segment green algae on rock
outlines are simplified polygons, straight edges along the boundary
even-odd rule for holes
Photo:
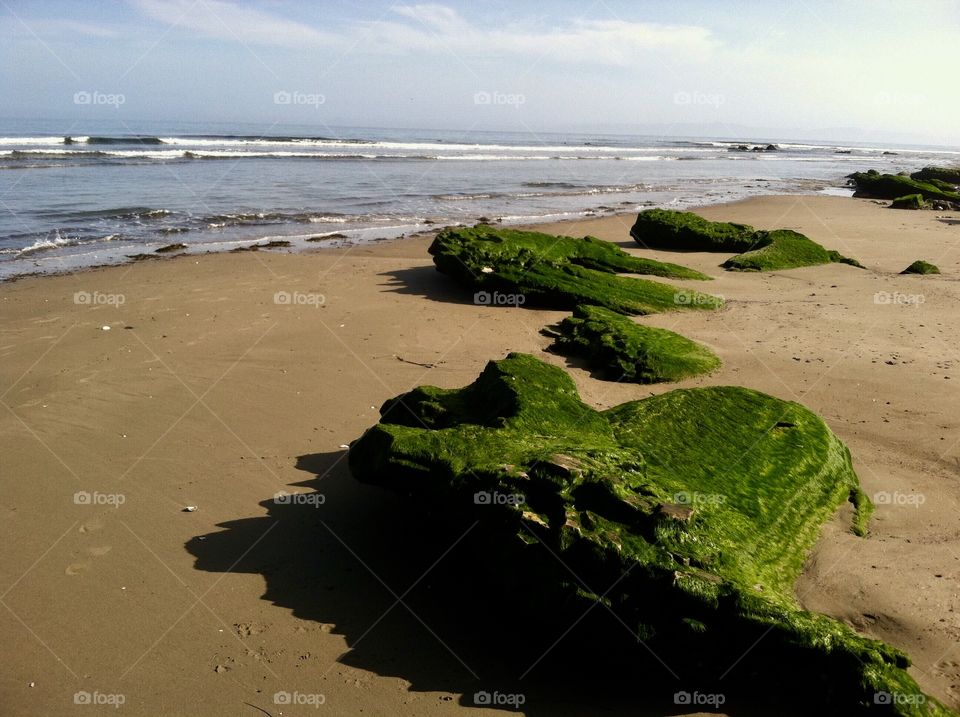
[[[960,185],[960,168],[951,168],[930,166],[914,172],[910,175],[911,179],[928,182],[939,181],[955,187]]]
[[[523,303],[570,310],[579,304],[600,305],[624,314],[645,314],[680,309],[714,309],[722,305],[722,299],[701,292],[681,290],[661,282],[617,275],[619,273],[648,274],[677,279],[706,280],[708,276],[685,267],[632,256],[615,245],[592,237],[576,238],[480,225],[472,228],[453,228],[439,232],[429,249],[437,269],[478,292],[478,302],[494,303],[495,294],[524,296]]]
[[[633,238],[642,245],[674,250],[723,251],[743,252],[722,264],[725,269],[743,271],[771,271],[838,262],[860,267],[859,262],[840,255],[837,251],[827,250],[800,233],[790,230],[758,231],[747,225],[709,221],[691,212],[653,209],[640,212],[631,231]]]
[[[858,510],[852,529],[862,535],[871,505],[854,473],[849,452],[820,418],[802,406],[744,388],[716,387],[677,390],[598,412],[583,403],[567,373],[524,354],[512,354],[503,360],[490,362],[474,383],[461,389],[418,388],[383,404],[381,421],[350,446],[349,465],[356,479],[439,502],[447,519],[481,524],[512,547],[499,561],[548,549],[565,567],[548,574],[562,592],[608,609],[655,653],[697,672],[730,671],[730,644],[751,646],[753,664],[773,675],[816,673],[837,714],[950,715],[951,711],[924,695],[905,669],[910,663],[903,653],[827,617],[801,610],[793,593],[793,585],[823,525],[847,499]],[[570,579],[573,574],[611,586],[602,594]],[[882,693],[914,696],[914,701],[876,699]]]
[[[802,234],[791,230],[782,229],[770,231],[759,231],[754,234],[758,248],[732,257],[721,265],[726,269],[740,271],[770,271],[820,265],[831,263],[845,263],[860,267],[859,262],[840,255],[837,251],[828,250]]]
[[[891,208],[896,209],[903,209],[918,210],[926,208],[928,204],[924,199],[922,194],[917,193],[907,195],[894,199],[891,204]]]
[[[916,260],[904,270],[900,274],[919,274],[923,275],[934,274],[941,274],[939,268],[935,265],[922,260]]]
[[[692,212],[660,209],[651,209],[640,212],[630,231],[631,235],[641,246],[673,250],[694,251],[725,251],[740,252],[747,251],[755,247],[753,235],[755,230],[751,226],[743,224],[709,221]]]
[[[599,371],[610,380],[643,383],[671,382],[711,372],[719,367],[720,359],[709,349],[672,331],[639,324],[629,317],[597,306],[577,306],[573,315],[560,322],[555,329],[549,329],[544,332],[554,337],[555,341],[551,348],[557,352],[587,357],[590,367]]]
[[[960,201],[960,195],[955,190],[951,191],[926,181],[921,181],[903,175],[881,174],[875,170],[865,172],[856,172],[848,176],[856,186],[855,197],[862,197],[891,200],[911,194],[920,194],[925,200],[942,200],[954,202]]]

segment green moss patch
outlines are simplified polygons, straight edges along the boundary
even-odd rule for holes
[[[931,166],[927,167],[915,172],[910,175],[911,179],[928,182],[938,181],[954,187],[960,184],[960,168],[951,168]]]
[[[557,352],[586,357],[590,366],[611,380],[644,383],[670,382],[709,373],[719,367],[720,359],[707,348],[676,333],[665,329],[641,325],[629,317],[596,306],[577,306],[572,317],[564,319],[553,331],[547,332],[556,338],[551,348]]]
[[[828,250],[798,232],[783,229],[766,232],[756,232],[755,237],[759,248],[734,256],[722,265],[726,269],[740,271],[772,271],[826,264],[834,262],[845,263],[860,266],[858,262],[847,258],[834,251]]]
[[[680,300],[676,288],[660,282],[618,275],[621,273],[647,274],[678,279],[710,279],[706,275],[682,266],[634,257],[613,244],[591,237],[581,239],[479,225],[472,228],[445,229],[436,237],[429,250],[438,269],[478,292],[478,303],[497,304],[497,296],[522,297],[521,303],[571,310],[579,304],[600,305],[624,314],[645,314],[677,309],[713,309],[722,305],[722,299],[700,292],[683,290]]]
[[[691,212],[653,209],[640,212],[631,231],[633,237],[640,245],[676,250],[725,251],[743,252],[721,265],[726,269],[740,271],[772,271],[838,262],[861,266],[857,261],[825,248],[800,233],[790,230],[758,231],[747,225],[708,221]]]
[[[870,170],[866,172],[859,172],[849,175],[856,188],[854,196],[891,200],[911,194],[919,194],[926,200],[960,201],[960,195],[955,191],[946,190],[934,184],[901,175],[881,174],[875,170]]]
[[[893,200],[890,208],[899,209],[919,210],[927,208],[928,204],[924,199],[922,194],[916,193],[899,197]]]
[[[680,251],[721,251],[740,252],[747,251],[755,247],[753,227],[743,224],[709,221],[692,212],[658,209],[651,209],[640,212],[629,234],[642,246]]]
[[[935,265],[922,260],[916,260],[904,270],[900,274],[919,274],[923,275],[934,274],[941,274],[939,268]]]
[[[848,451],[820,418],[802,406],[744,388],[718,387],[677,390],[599,412],[582,402],[570,377],[562,370],[520,353],[489,363],[474,383],[460,390],[421,387],[383,404],[380,422],[352,444],[348,459],[355,478],[440,503],[447,519],[470,526],[477,521],[516,550],[499,555],[498,571],[511,571],[514,557],[535,555],[540,564],[554,565],[550,552],[565,566],[545,574],[572,598],[602,605],[682,674],[724,674],[747,646],[755,679],[796,674],[794,665],[805,665],[820,676],[816,689],[828,695],[835,714],[950,715],[937,701],[876,703],[876,693],[922,695],[906,669],[906,655],[827,617],[800,610],[793,593],[794,584],[824,522],[848,499],[858,508],[853,529],[863,533],[871,504],[859,488]],[[602,584],[605,590],[593,592],[587,584]]]

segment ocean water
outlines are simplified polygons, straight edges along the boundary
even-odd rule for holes
[[[190,252],[223,251],[266,239],[286,239],[296,248],[363,243],[486,218],[512,224],[632,211],[651,206],[685,207],[727,201],[757,194],[843,192],[846,174],[861,169],[897,171],[960,161],[960,151],[937,147],[813,143],[773,137],[742,140],[590,134],[550,134],[403,130],[339,127],[320,133],[314,128],[235,125],[183,125],[0,121],[0,279],[129,261],[129,257],[176,242],[186,244]],[[769,144],[777,145],[778,151],[751,151]]]

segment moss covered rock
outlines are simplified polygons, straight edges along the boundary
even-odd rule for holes
[[[904,668],[909,664],[903,652],[862,636],[838,621],[800,609],[793,592],[794,583],[825,521],[849,498],[860,508],[853,529],[862,533],[870,503],[859,487],[848,451],[821,419],[802,406],[744,388],[718,387],[678,390],[598,412],[582,402],[568,374],[527,355],[511,354],[506,360],[490,362],[474,383],[456,391],[423,386],[383,404],[381,421],[350,446],[349,463],[355,478],[442,505],[436,514],[469,526],[477,522],[511,549],[497,547],[498,571],[510,571],[527,562],[543,566],[543,578],[574,599],[603,605],[647,647],[684,674],[726,675],[733,660],[747,652],[753,680],[797,678],[796,690],[812,689],[804,676],[816,674],[818,694],[829,695],[830,714],[946,715],[952,713],[922,694]],[[911,702],[876,700],[879,693],[913,696]]]
[[[898,209],[905,209],[918,210],[926,208],[928,204],[924,199],[921,193],[907,195],[894,199],[891,205],[891,208]]]
[[[672,331],[638,324],[633,319],[601,307],[578,306],[571,317],[564,319],[555,329],[545,332],[555,338],[552,349],[558,352],[586,357],[591,368],[601,372],[606,379],[641,383],[670,382],[708,373],[720,367],[720,359],[709,349]]]
[[[938,267],[932,264],[922,260],[916,260],[904,270],[900,274],[919,274],[923,275],[930,274],[939,274],[941,273]]]
[[[741,271],[771,271],[819,265],[835,262],[860,266],[859,262],[840,255],[838,252],[826,249],[802,234],[791,230],[760,231],[755,233],[757,248],[730,258],[722,266],[727,269]]]
[[[685,267],[632,256],[615,245],[592,237],[574,238],[479,225],[472,228],[445,229],[436,237],[429,250],[438,269],[478,293],[478,302],[496,304],[498,295],[523,298],[523,303],[571,310],[579,304],[600,305],[624,314],[645,314],[677,309],[714,309],[723,304],[722,299],[694,291],[683,291],[690,301],[677,301],[678,289],[661,282],[621,276],[617,273],[650,274],[669,278],[704,280],[710,277]]]
[[[951,168],[930,166],[915,172],[910,175],[911,179],[928,182],[939,181],[955,187],[960,185],[960,168]]]
[[[960,195],[955,191],[949,191],[928,182],[917,180],[907,176],[888,174],[881,174],[874,169],[867,172],[859,172],[849,175],[856,188],[854,196],[891,200],[911,194],[919,194],[926,200],[960,201]]]
[[[747,225],[709,221],[691,212],[653,209],[640,212],[630,234],[641,245],[673,250],[728,251],[743,252],[722,265],[725,269],[743,271],[771,271],[838,262],[861,266],[858,262],[826,249],[800,233],[789,230],[758,231]]]
[[[754,248],[754,227],[743,224],[709,221],[692,212],[660,209],[651,209],[640,212],[629,234],[642,246],[680,251],[719,251],[742,252]]]

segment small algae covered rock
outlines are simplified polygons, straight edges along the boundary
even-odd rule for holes
[[[915,180],[929,182],[936,180],[951,185],[955,187],[960,185],[960,168],[951,168],[931,166],[912,173],[910,177]]]
[[[638,324],[631,318],[603,308],[594,306],[577,306],[572,317],[565,319],[551,332],[555,339],[552,349],[558,352],[587,357],[590,366],[611,380],[650,383],[677,381],[690,377],[708,373],[719,367],[721,361],[709,349],[674,332],[665,329]]]
[[[728,251],[743,252],[721,265],[726,269],[744,271],[770,271],[837,262],[860,266],[858,262],[826,249],[803,235],[791,230],[757,231],[748,225],[709,221],[691,212],[655,209],[640,212],[630,234],[640,245],[673,250]]]
[[[919,274],[923,275],[930,274],[939,274],[941,273],[938,267],[932,264],[922,260],[917,260],[907,267],[901,274]]]
[[[183,243],[172,243],[174,244],[169,244],[156,249],[154,253],[159,254],[171,253],[185,250],[187,249],[187,245]]]
[[[765,232],[758,232],[754,235],[759,248],[734,256],[722,265],[726,269],[740,271],[771,271],[819,265],[835,262],[861,266],[855,260],[849,259],[834,251],[828,250],[802,234],[791,230],[783,229]]]
[[[630,232],[631,236],[642,246],[646,247],[685,251],[723,251],[742,252],[754,248],[753,227],[742,224],[709,221],[692,212],[658,209],[651,209],[640,212]]]
[[[866,172],[859,172],[849,175],[856,188],[854,196],[879,199],[887,199],[891,200],[911,194],[919,194],[926,200],[933,200],[960,201],[960,195],[955,191],[949,191],[929,182],[917,180],[907,176],[888,174],[881,174],[875,170],[870,170]]]
[[[231,253],[248,252],[254,252],[263,249],[288,248],[292,246],[291,242],[287,240],[270,240],[260,244],[255,244],[238,247],[231,250]]]
[[[687,291],[692,299],[685,303],[676,301],[677,289],[662,282],[622,276],[617,273],[649,274],[678,279],[710,279],[705,275],[682,266],[634,257],[613,244],[592,237],[576,238],[480,225],[472,228],[447,229],[438,234],[430,248],[437,269],[477,292],[475,299],[480,304],[511,303],[499,301],[498,295],[513,297],[513,304],[532,304],[570,310],[579,304],[600,305],[625,314],[645,314],[678,309],[713,309],[722,305],[722,299],[701,292]]]
[[[908,209],[917,210],[926,208],[928,204],[924,199],[922,194],[917,193],[903,196],[894,199],[891,205],[891,208],[898,209]]]
[[[482,553],[496,556],[496,574],[527,574],[526,566],[538,566],[534,588],[504,594],[503,600],[534,601],[546,620],[549,606],[578,602],[612,612],[618,623],[605,640],[624,635],[623,627],[679,674],[739,678],[755,688],[757,681],[796,680],[793,690],[814,689],[830,703],[830,714],[950,715],[947,709],[922,693],[905,669],[910,663],[903,653],[830,618],[800,609],[793,586],[824,524],[847,499],[858,509],[853,529],[862,534],[871,503],[859,487],[848,450],[819,417],[802,406],[744,388],[716,387],[676,390],[599,412],[582,402],[572,379],[563,371],[527,355],[513,354],[489,363],[474,383],[461,389],[418,388],[383,404],[380,421],[350,446],[349,465],[357,480],[387,487],[429,506],[433,519],[451,522],[460,530],[481,524]],[[912,701],[875,699],[879,693],[912,697]],[[647,652],[635,646],[637,659]]]

